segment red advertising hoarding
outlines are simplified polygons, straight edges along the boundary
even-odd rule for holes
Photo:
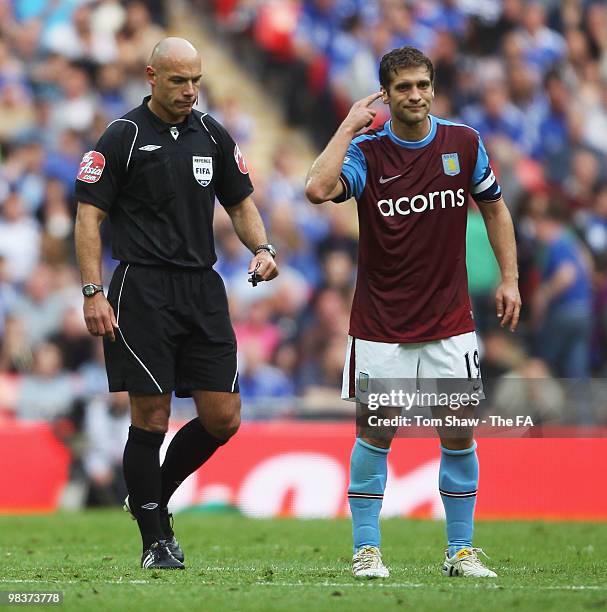
[[[299,422],[244,423],[237,436],[219,451],[201,470],[184,482],[174,499],[175,510],[192,505],[214,503],[235,505],[248,516],[334,517],[347,514],[348,463],[354,432],[351,424]],[[481,473],[477,506],[477,518],[531,518],[601,520],[607,519],[607,490],[600,484],[607,469],[607,437],[570,438],[479,438],[478,445]],[[68,474],[68,453],[55,439],[47,426],[14,424],[0,430],[3,468],[0,472],[0,512],[50,511],[55,508]],[[443,507],[438,492],[439,442],[432,438],[397,439],[389,456],[389,476],[382,516],[443,517]]]

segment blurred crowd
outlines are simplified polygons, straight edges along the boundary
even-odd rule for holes
[[[524,310],[521,331],[515,337],[498,329],[492,296],[500,277],[479,214],[471,203],[468,238],[470,290],[483,347],[484,375],[533,378],[604,376],[607,365],[607,7],[604,2],[495,0],[290,0],[193,2],[191,14],[213,20],[237,54],[284,104],[286,123],[305,128],[322,147],[353,101],[376,90],[378,58],[392,47],[413,44],[426,51],[437,65],[435,114],[468,123],[482,133],[516,223]],[[167,33],[166,6],[162,0],[0,0],[0,419],[47,420],[82,459],[77,466],[94,484],[89,495],[99,503],[113,495],[129,413],[126,394],[108,395],[101,342],[89,336],[83,322],[79,275],[73,251],[74,181],[82,154],[92,148],[108,123],[139,103],[148,92],[144,69],[152,46]],[[248,252],[239,242],[223,209],[216,207],[217,269],[225,279],[239,346],[240,382],[245,417],[350,414],[351,406],[338,400],[356,261],[356,213],[352,204],[313,207],[305,201],[299,152],[288,142],[281,143],[267,165],[248,159],[256,191],[254,196],[279,254],[280,278],[253,288],[247,283]],[[198,104],[225,124],[246,154],[261,135],[238,94],[220,100],[204,85]],[[606,411],[589,397],[576,407],[579,422],[606,422]],[[107,283],[115,265],[108,248],[109,228],[104,228],[104,275]],[[175,401],[176,416],[191,414],[190,402]]]

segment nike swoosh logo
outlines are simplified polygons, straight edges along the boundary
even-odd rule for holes
[[[140,147],[139,146],[139,150],[146,151],[153,151],[162,147],[161,145],[156,145],[151,144]]]
[[[380,184],[384,184],[396,179],[397,178],[398,178],[403,175],[401,174],[402,175],[398,175],[391,177],[384,178],[383,176],[379,178],[379,182]]]

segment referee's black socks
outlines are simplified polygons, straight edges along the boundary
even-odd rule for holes
[[[208,460],[217,449],[226,442],[213,437],[201,423],[197,416],[183,426],[172,439],[167,451],[161,470],[161,508],[166,507],[171,496],[182,482]]]
[[[143,541],[143,551],[147,550],[154,541],[164,538],[160,520],[159,510],[161,502],[161,476],[159,451],[164,439],[165,434],[148,431],[131,425],[123,457],[123,469],[129,497],[129,505],[136,518]]]

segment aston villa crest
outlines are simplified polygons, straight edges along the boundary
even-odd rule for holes
[[[460,167],[458,155],[457,153],[442,154],[442,161],[445,175],[454,176],[460,173]]]

